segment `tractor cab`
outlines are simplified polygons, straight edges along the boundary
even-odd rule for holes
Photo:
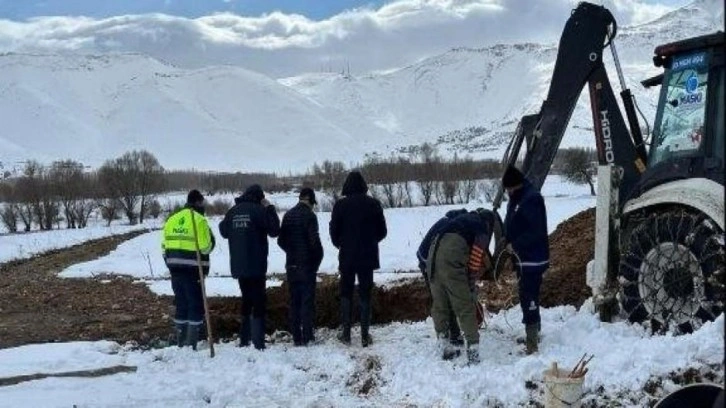
[[[642,192],[669,181],[682,179],[705,178],[724,185],[724,116],[724,83],[726,79],[724,71],[724,32],[717,33],[659,46],[655,51],[654,64],[664,68],[663,74],[642,83],[646,86],[662,85],[650,144],[647,171],[642,175],[638,190]]]

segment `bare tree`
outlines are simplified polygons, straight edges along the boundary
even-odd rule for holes
[[[492,180],[485,180],[478,184],[479,194],[488,202],[493,202],[495,198],[499,188],[499,182]],[[503,199],[506,200],[506,194]]]
[[[440,160],[436,153],[435,147],[425,142],[420,148],[419,153],[421,164],[417,173],[416,180],[419,186],[422,196],[424,206],[428,206],[431,202],[431,199],[434,194],[436,187],[436,174],[437,166],[440,162]]]
[[[149,204],[148,207],[148,214],[155,219],[158,219],[162,211],[162,209],[161,205],[157,199],[153,199]]]
[[[47,176],[44,176],[41,182],[41,187],[42,185],[40,208],[36,210],[36,217],[38,218],[38,222],[43,230],[49,230],[53,229],[53,225],[60,223],[60,206],[56,198],[58,190],[61,186],[56,186],[49,180]]]
[[[104,186],[106,198],[117,199],[122,209],[130,224],[136,224],[137,220],[143,223],[146,207],[146,200],[151,196],[161,190],[163,182],[163,168],[152,154],[146,151],[131,151],[116,159],[105,162],[99,170],[99,181]],[[136,211],[139,207],[138,219]]]
[[[459,163],[457,172],[458,184],[459,182],[458,190],[459,202],[465,204],[470,202],[476,194],[477,186],[477,170],[476,165],[471,158],[466,158]]]
[[[593,178],[593,173],[591,164],[595,156],[594,150],[582,148],[573,148],[561,151],[563,166],[563,175],[568,181],[579,184],[589,184],[591,195],[596,195]]]
[[[331,197],[336,201],[338,200],[341,189],[346,176],[346,172],[345,165],[341,162],[334,162],[326,160],[321,165],[315,164],[312,171],[314,180],[321,190]]]
[[[163,189],[163,180],[164,169],[160,164],[156,157],[151,153],[147,151],[135,151],[131,153],[139,167],[139,192],[141,199],[139,217],[140,224],[144,222],[147,207],[147,201],[151,199]]]
[[[107,198],[99,201],[98,205],[100,210],[101,216],[106,222],[106,226],[110,226],[113,221],[120,218],[119,213],[123,206],[118,199],[111,198]]]
[[[26,163],[23,175],[17,182],[18,198],[21,203],[20,217],[25,225],[25,230],[29,231],[35,221],[42,230],[49,230],[53,228],[53,224],[59,220],[59,205],[56,199],[58,188],[54,187],[48,176],[48,172],[46,168],[38,162],[31,160]]]
[[[397,163],[398,167],[401,169],[400,173],[402,177],[400,184],[400,188],[402,189],[403,201],[403,205],[407,207],[413,206],[413,191],[411,183],[415,178],[415,173],[412,161],[404,157],[399,157]]]
[[[77,228],[84,228],[88,226],[88,221],[93,213],[98,207],[98,202],[94,199],[81,199],[77,201],[73,211],[75,219],[77,223]]]
[[[10,203],[6,203],[0,212],[0,220],[10,233],[15,233],[18,229],[18,225],[19,209],[16,203],[8,202]]]
[[[18,231],[19,208],[16,202],[15,188],[11,183],[5,182],[0,182],[0,201],[6,202],[0,211],[0,220],[9,232],[13,233]]]
[[[23,175],[17,180],[16,185],[17,197],[19,204],[19,215],[24,227],[24,231],[27,232],[31,230],[34,222],[35,213],[34,208],[38,207],[40,200],[38,196],[40,189],[39,175],[41,164],[32,160],[27,162],[23,171]]]
[[[53,162],[49,170],[49,180],[56,189],[57,196],[63,210],[67,228],[78,228],[80,223],[77,219],[78,213],[77,207],[79,202],[83,200],[88,191],[83,191],[84,187],[84,183],[83,164],[72,160],[67,160]]]

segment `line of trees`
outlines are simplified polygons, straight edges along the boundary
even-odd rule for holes
[[[451,159],[442,158],[431,144],[424,144],[413,154],[406,156],[394,156],[387,158],[369,158],[356,168],[362,172],[371,186],[370,190],[386,207],[402,207],[415,205],[419,203],[423,205],[467,203],[477,195],[492,196],[490,183],[484,179],[497,179],[502,173],[501,164],[492,160],[484,160],[476,161],[468,157],[460,158],[456,155]],[[325,161],[321,164],[315,164],[307,177],[310,186],[322,191],[336,201],[348,170],[342,162]]]
[[[496,194],[498,180],[504,172],[500,162],[493,160],[474,160],[469,157],[460,158],[456,155],[451,159],[442,158],[431,144],[424,144],[407,156],[394,156],[387,158],[369,158],[356,168],[362,172],[371,185],[371,193],[379,199],[386,207],[404,207],[420,204],[426,206],[433,205],[467,203],[477,196],[487,201],[491,202]],[[595,150],[580,148],[560,149],[555,159],[550,173],[562,175],[566,180],[578,184],[589,184],[592,195],[595,195],[594,181],[596,174],[597,157]],[[336,201],[348,170],[343,162],[324,161],[320,164],[315,164],[305,179],[308,185],[324,192]]]
[[[348,170],[343,162],[327,161],[315,165],[305,174],[283,177],[268,173],[232,173],[193,171],[166,171],[153,154],[143,150],[127,152],[115,159],[107,160],[97,171],[90,171],[81,163],[71,160],[63,160],[44,165],[36,161],[27,161],[21,177],[7,178],[0,182],[0,201],[5,203],[0,210],[0,220],[9,231],[61,228],[61,222],[68,228],[84,228],[94,213],[106,220],[107,225],[123,216],[131,224],[142,223],[150,216],[156,219],[164,211],[155,196],[167,192],[185,191],[196,188],[211,196],[220,193],[241,193],[249,184],[258,183],[268,192],[289,191],[294,187],[312,187],[337,200]],[[474,160],[469,157],[446,159],[440,156],[431,144],[423,144],[416,152],[405,156],[392,156],[388,158],[369,158],[357,167],[364,175],[371,186],[370,190],[386,207],[400,207],[420,205],[467,203],[478,196],[490,202],[498,189],[494,181],[502,175],[501,163],[493,160]],[[591,194],[595,195],[594,185],[596,154],[592,149],[562,149],[556,157],[551,173],[563,175],[569,181],[590,186]],[[227,205],[218,204],[220,210]]]
[[[109,225],[123,212],[130,224],[142,223],[149,213],[158,217],[160,205],[153,197],[164,190],[164,169],[153,155],[146,151],[130,151],[115,159],[107,160],[96,172],[88,172],[82,163],[71,160],[58,161],[45,165],[33,160],[26,163],[21,177],[6,180],[0,184],[0,198],[5,204],[0,211],[0,220],[10,232],[31,231],[35,226],[42,231],[61,227],[61,223],[65,223],[65,227],[71,229],[86,227],[91,216],[97,210]]]

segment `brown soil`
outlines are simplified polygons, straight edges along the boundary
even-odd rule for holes
[[[546,307],[562,305],[573,305],[579,307],[592,294],[586,283],[586,264],[594,258],[595,222],[595,208],[582,212],[562,223],[558,227],[550,236],[551,267],[545,275],[543,282],[541,296],[541,304]]]
[[[566,305],[581,306],[585,300],[591,296],[591,291],[586,285],[586,265],[594,257],[594,239],[595,209],[590,209],[577,214],[560,224],[556,230],[549,236],[550,252],[550,267],[544,277],[541,289],[541,306],[548,307]],[[502,261],[501,276],[498,280],[498,284],[485,281],[479,297],[485,300],[489,311],[495,312],[518,304],[517,279],[510,263],[506,259]]]
[[[120,342],[135,341],[142,345],[163,344],[171,332],[170,316],[174,313],[172,297],[154,295],[145,285],[124,277],[81,279],[61,279],[56,275],[68,266],[104,256],[124,241],[139,235],[144,231],[135,232],[91,241],[67,249],[52,251],[27,260],[16,261],[0,265],[0,348],[42,342],[109,339]],[[552,266],[545,278],[542,290],[542,305],[549,306],[568,304],[579,306],[590,295],[585,283],[585,265],[592,258],[594,239],[594,210],[588,210],[563,223],[550,237]],[[378,324],[400,321],[420,321],[428,316],[429,294],[422,280],[412,280],[390,288],[374,288],[372,322]],[[333,328],[339,325],[338,279],[334,276],[326,276],[318,285],[316,293],[316,326]],[[240,298],[213,298],[209,300],[214,337],[228,339],[234,336],[239,326]],[[268,289],[268,332],[287,329],[288,287],[284,286]],[[486,282],[482,292],[490,312],[517,304],[515,282],[510,275],[499,286]],[[354,316],[359,313],[354,305]]]
[[[145,230],[94,240],[66,249],[50,251],[27,260],[14,261],[0,265],[0,348],[16,346],[31,343],[106,339],[120,342],[135,341],[142,345],[158,343],[167,339],[171,331],[170,316],[174,313],[173,298],[153,294],[145,284],[134,283],[132,278],[118,276],[87,279],[64,279],[57,276],[59,272],[71,265],[92,260],[106,255],[121,243],[145,232]],[[422,281],[414,281],[403,286],[385,290],[374,287],[373,324],[393,321],[420,320],[426,317],[428,293]],[[209,298],[210,310],[215,338],[232,338],[239,328],[240,298]],[[318,286],[316,296],[316,322],[319,327],[336,327],[339,323],[338,280],[334,277],[325,277]],[[269,288],[267,327],[269,332],[286,328],[288,311],[288,286]]]
[[[134,284],[130,279],[116,278],[106,283],[97,279],[60,279],[56,274],[71,265],[104,256],[124,241],[139,235],[146,231],[136,231],[131,233],[90,241],[70,248],[51,251],[27,260],[15,261],[0,265],[0,348],[30,343],[76,340],[117,339],[123,341],[143,337],[145,332],[156,330],[166,325],[167,302],[153,295],[144,285]]]

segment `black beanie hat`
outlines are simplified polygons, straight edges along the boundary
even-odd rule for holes
[[[301,190],[299,196],[300,199],[306,199],[313,205],[317,204],[315,194],[313,189],[309,188],[306,187]]]
[[[187,204],[196,204],[205,200],[203,196],[198,190],[194,189],[189,192],[187,198]]]
[[[506,170],[502,179],[502,184],[504,188],[511,188],[523,184],[524,180],[524,176],[521,171],[519,171],[516,167],[512,166],[508,166]]]

